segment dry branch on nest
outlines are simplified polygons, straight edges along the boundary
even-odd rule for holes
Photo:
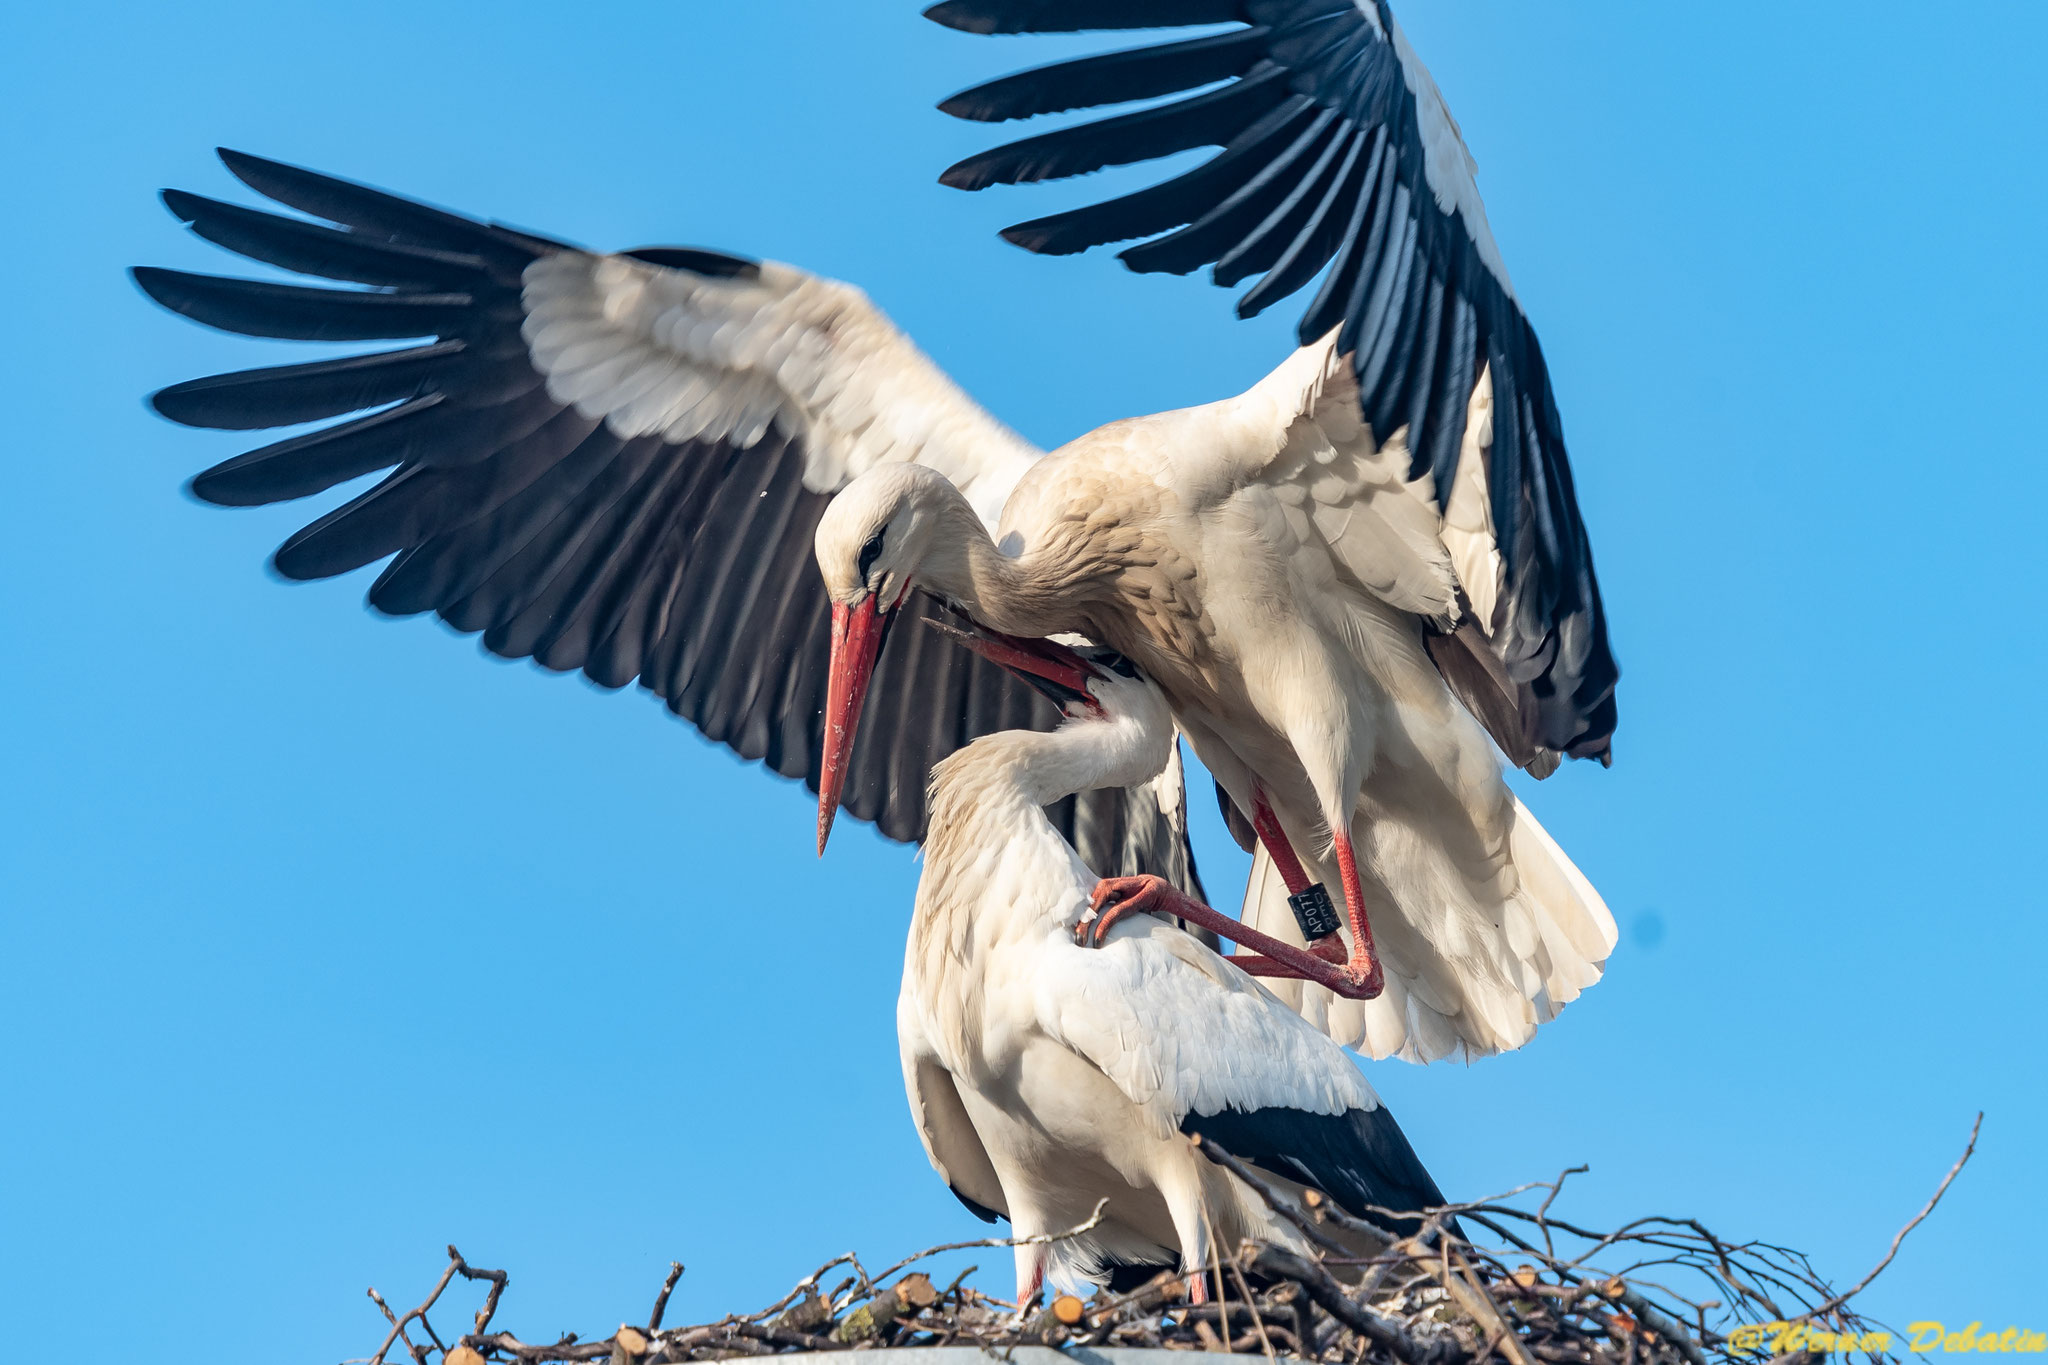
[[[970,1286],[971,1266],[942,1289],[913,1265],[945,1252],[1064,1240],[1092,1230],[1103,1213],[1064,1233],[1026,1239],[993,1238],[937,1245],[870,1275],[852,1252],[830,1259],[765,1309],[690,1326],[665,1326],[665,1309],[684,1268],[672,1262],[644,1326],[623,1325],[603,1339],[531,1343],[491,1326],[508,1280],[505,1271],[471,1268],[453,1246],[439,1279],[421,1305],[399,1316],[373,1288],[369,1293],[391,1326],[383,1345],[365,1365],[400,1365],[399,1348],[417,1365],[517,1365],[588,1361],[644,1365],[814,1351],[957,1345],[1118,1346],[1237,1352],[1351,1365],[1477,1365],[1497,1356],[1513,1365],[1707,1365],[1710,1359],[1806,1365],[1821,1352],[1857,1350],[1878,1361],[1896,1358],[1891,1337],[1848,1306],[1891,1261],[1904,1237],[1928,1215],[1975,1148],[1977,1125],[1968,1145],[1927,1204],[1900,1232],[1879,1265],[1851,1290],[1837,1295],[1800,1253],[1767,1242],[1726,1242],[1692,1219],[1649,1216],[1604,1233],[1565,1221],[1550,1212],[1573,1170],[1492,1198],[1426,1211],[1421,1231],[1369,1258],[1349,1254],[1331,1230],[1377,1233],[1311,1190],[1302,1206],[1211,1141],[1190,1139],[1301,1231],[1311,1253],[1248,1241],[1199,1272],[1212,1278],[1212,1302],[1189,1306],[1183,1277],[1165,1272],[1134,1292],[1082,1300],[1065,1295],[1025,1313]],[[470,1332],[446,1344],[427,1316],[456,1277],[490,1284]],[[831,1291],[821,1287],[835,1269],[844,1273]]]

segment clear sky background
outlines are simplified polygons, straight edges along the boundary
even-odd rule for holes
[[[994,230],[1096,193],[1096,184],[962,196],[934,179],[991,135],[931,109],[953,89],[1077,45],[953,35],[890,3],[194,4],[74,4],[17,10],[0,56],[7,376],[0,958],[0,1277],[17,1324],[131,1331],[167,1357],[310,1365],[370,1353],[382,1333],[364,1284],[410,1303],[437,1272],[445,1242],[515,1276],[503,1320],[532,1336],[639,1317],[669,1258],[690,1265],[671,1315],[685,1321],[766,1301],[824,1257],[981,1234],[925,1166],[901,1099],[892,1015],[915,863],[857,825],[818,863],[805,795],[705,744],[649,700],[498,662],[431,622],[375,619],[360,604],[369,577],[285,587],[264,558],[312,509],[224,512],[192,503],[181,481],[250,444],[157,421],[140,399],[167,382],[305,353],[207,332],[151,308],[121,273],[135,262],[235,270],[160,210],[159,185],[241,198],[210,150],[224,142],[599,246],[698,243],[787,260],[858,283],[992,410],[1047,446],[1107,419],[1236,393],[1281,359],[1298,306],[1237,325],[1226,292],[1093,259],[1035,260]],[[2045,9],[2020,3],[1727,5],[1410,0],[1399,13],[1465,129],[1498,240],[1548,351],[1624,670],[1614,769],[1572,765],[1526,798],[1610,901],[1623,932],[1607,978],[1520,1054],[1468,1066],[1369,1068],[1446,1191],[1472,1196],[1590,1162],[1570,1204],[1587,1221],[1665,1212],[1800,1247],[1845,1284],[1870,1267],[1988,1112],[1979,1156],[1866,1301],[1883,1318],[2048,1327],[2039,1219],[2048,1206],[2048,1090],[2039,1053],[2048,939],[2042,895],[2043,270]],[[1208,885],[1231,901],[1244,864],[1199,800]],[[795,929],[759,958],[763,917]]]

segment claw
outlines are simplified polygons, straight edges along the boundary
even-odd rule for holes
[[[1087,931],[1085,946],[1100,948],[1109,929],[1126,916],[1135,913],[1156,913],[1172,915],[1182,898],[1169,884],[1154,875],[1106,878],[1099,881],[1090,893],[1091,915],[1099,911],[1099,916],[1083,921]]]

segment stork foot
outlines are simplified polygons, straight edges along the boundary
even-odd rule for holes
[[[1365,953],[1355,953],[1339,968],[1349,988],[1336,992],[1346,998],[1370,1001],[1380,996],[1384,989],[1384,971],[1376,956]]]
[[[1110,928],[1132,913],[1152,913],[1183,919],[1182,909],[1193,903],[1161,877],[1147,875],[1105,878],[1098,882],[1090,896],[1090,910],[1075,927],[1074,935],[1076,944],[1086,947],[1101,947]]]
[[[1109,929],[1132,913],[1153,913],[1205,928],[1250,950],[1224,958],[1252,975],[1314,981],[1346,999],[1375,999],[1383,990],[1383,974],[1374,955],[1349,951],[1338,933],[1318,940],[1313,952],[1279,941],[1188,897],[1156,875],[1101,879],[1091,894],[1091,909],[1074,928],[1074,939],[1078,946],[1100,948]]]

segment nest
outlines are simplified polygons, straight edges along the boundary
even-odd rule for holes
[[[664,1312],[684,1267],[672,1262],[645,1325],[624,1325],[602,1338],[528,1342],[494,1325],[508,1275],[471,1266],[452,1245],[437,1284],[418,1307],[397,1315],[374,1287],[368,1292],[390,1325],[384,1343],[365,1365],[433,1365],[530,1365],[592,1361],[640,1365],[810,1352],[948,1346],[1130,1347],[1239,1353],[1353,1365],[1476,1365],[1496,1357],[1512,1365],[1709,1365],[1710,1360],[1805,1365],[1826,1353],[1859,1352],[1878,1362],[1899,1358],[1892,1334],[1853,1311],[1851,1301],[1889,1264],[1907,1233],[1930,1213],[1975,1148],[1975,1126],[1968,1146],[1921,1212],[1902,1228],[1877,1268],[1838,1294],[1796,1250],[1760,1241],[1730,1242],[1688,1218],[1645,1217],[1604,1232],[1566,1221],[1552,1211],[1574,1169],[1491,1198],[1420,1212],[1421,1229],[1370,1258],[1348,1252],[1333,1231],[1377,1232],[1312,1191],[1299,1204],[1210,1140],[1190,1139],[1204,1155],[1233,1172],[1302,1233],[1309,1252],[1247,1241],[1201,1268],[1209,1302],[1191,1304],[1188,1277],[1164,1273],[1133,1292],[1035,1301],[1024,1309],[972,1286],[973,1266],[941,1288],[916,1265],[942,1253],[1064,1240],[1090,1231],[1103,1215],[1053,1236],[946,1243],[926,1249],[872,1274],[851,1252],[826,1262],[765,1308],[700,1324],[667,1326]],[[470,1332],[446,1341],[428,1318],[456,1278],[489,1285]]]

